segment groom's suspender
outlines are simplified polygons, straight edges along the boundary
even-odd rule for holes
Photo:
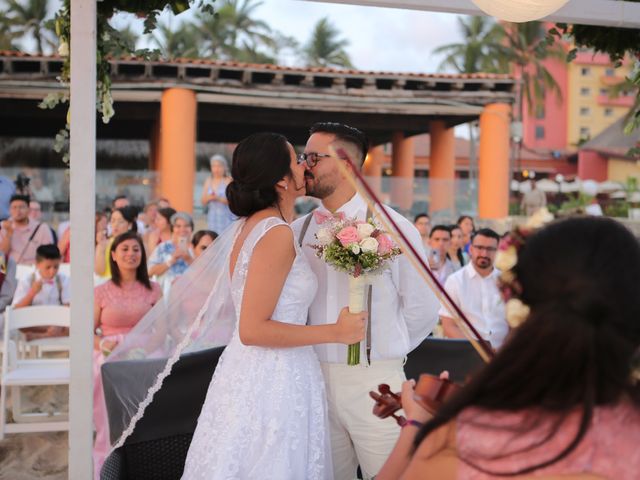
[[[370,365],[371,361],[371,349],[372,341],[371,337],[372,323],[372,285],[369,284],[367,294],[367,306],[368,316],[366,338],[366,352],[367,364]],[[307,215],[305,219],[299,235],[298,242],[300,247],[302,247],[305,236],[313,216],[312,212]],[[372,217],[369,207],[366,212],[365,221]]]

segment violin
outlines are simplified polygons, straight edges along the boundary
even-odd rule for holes
[[[377,218],[408,258],[410,262],[431,288],[438,299],[452,315],[462,331],[483,360],[489,362],[495,354],[487,342],[483,340],[475,328],[439,282],[411,243],[388,212],[352,161],[348,153],[342,148],[336,148],[334,155],[343,160],[351,167],[350,171],[341,161],[336,162],[341,172],[354,188],[364,199],[372,212],[377,210],[380,214]],[[432,375],[422,374],[417,382],[414,395],[415,401],[433,415],[444,401],[461,387],[446,379]],[[396,411],[402,408],[400,395],[392,392],[387,384],[380,384],[377,392],[371,391],[370,395],[375,401],[373,413],[381,418],[393,417],[402,426],[406,421],[404,417],[396,415]]]
[[[414,390],[414,400],[426,411],[433,415],[447,399],[460,390],[461,386],[457,385],[448,379],[427,374],[421,374]],[[393,417],[401,428],[407,421],[405,417],[396,413],[402,406],[400,394],[393,393],[388,384],[380,384],[378,387],[378,392],[370,391],[370,396],[375,402],[373,409],[373,413],[381,419]]]

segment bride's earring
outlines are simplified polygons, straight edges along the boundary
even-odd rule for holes
[[[288,190],[288,186],[286,183],[284,186],[284,190],[287,191]]]

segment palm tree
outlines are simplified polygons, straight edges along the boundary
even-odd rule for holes
[[[200,45],[198,32],[192,25],[186,24],[181,24],[177,29],[173,29],[169,20],[165,23],[159,23],[156,28],[155,33],[151,35],[152,40],[159,49],[162,57],[166,59],[187,58],[196,58],[200,57]]]
[[[206,15],[198,15],[199,29],[207,49],[208,55],[214,58],[237,59],[239,55],[273,60],[268,53],[277,50],[277,44],[274,40],[272,32],[267,23],[254,17],[255,10],[262,5],[263,1],[247,0],[223,0],[214,16]]]
[[[442,70],[452,68],[459,73],[498,72],[502,69],[499,58],[505,54],[505,48],[502,42],[504,35],[502,27],[489,17],[480,16],[458,17],[458,28],[464,39],[465,43],[455,43],[444,45],[435,49],[434,54],[444,54],[445,56],[438,68]]]
[[[349,44],[348,40],[339,38],[340,31],[329,23],[329,19],[325,17],[317,22],[312,32],[311,37],[303,49],[304,60],[308,66],[325,67],[335,66],[338,67],[353,68],[353,65],[345,49]]]
[[[16,50],[17,48],[14,42],[16,38],[16,33],[11,30],[11,22],[4,16],[0,18],[0,50]]]
[[[23,36],[31,35],[36,43],[36,49],[38,54],[44,53],[44,48],[49,47],[54,47],[56,44],[54,33],[45,25],[47,14],[48,0],[29,0],[20,3],[16,0],[6,0],[7,7],[7,11],[6,17],[13,27],[13,31],[17,34]]]
[[[502,60],[513,68],[522,81],[522,92],[520,101],[522,105],[522,97],[526,100],[529,110],[533,111],[534,107],[541,103],[544,99],[546,92],[554,92],[561,102],[561,88],[544,64],[545,60],[551,58],[563,60],[567,57],[562,45],[558,42],[551,44],[547,42],[543,25],[539,22],[529,22],[525,23],[506,23],[503,28],[505,36],[506,56]]]
[[[126,25],[125,27],[111,33],[112,37],[116,37],[117,41],[115,45],[113,45],[108,53],[116,58],[126,56],[132,54],[135,50],[138,37],[136,33],[131,27],[131,25]]]

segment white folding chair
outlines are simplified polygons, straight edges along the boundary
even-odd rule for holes
[[[24,413],[21,407],[21,387],[70,384],[70,368],[69,359],[20,359],[18,355],[20,339],[19,329],[43,326],[70,327],[70,309],[65,306],[35,306],[17,309],[7,308],[5,312],[5,318],[3,346],[2,375],[0,379],[0,440],[4,438],[4,434],[30,432],[65,431],[69,429],[68,412]],[[7,423],[6,400],[8,390],[11,390],[13,423]]]

